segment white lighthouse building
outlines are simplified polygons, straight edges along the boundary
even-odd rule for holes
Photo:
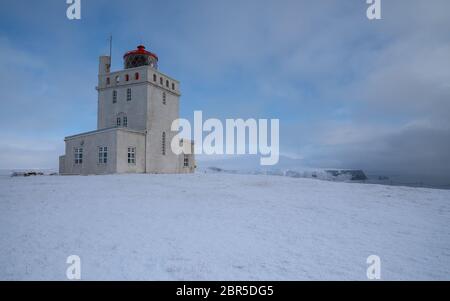
[[[179,155],[172,152],[171,144],[172,140],[177,133],[171,131],[172,122],[179,118],[180,83],[176,80],[158,71],[158,56],[146,50],[144,46],[138,46],[136,50],[128,52],[124,55],[124,70],[110,72],[111,56],[103,56],[99,57],[98,92],[98,115],[97,130],[70,136],[65,138],[65,154],[59,158],[59,168],[60,174],[74,175],[79,174],[142,173],[189,173],[195,170],[195,161],[193,153],[193,142],[181,139],[179,143],[186,152]]]

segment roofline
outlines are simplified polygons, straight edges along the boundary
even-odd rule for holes
[[[137,46],[137,49],[129,51],[124,54],[123,58],[125,58],[130,55],[134,54],[141,55],[146,55],[154,57],[157,60],[155,61],[159,61],[159,59],[157,55],[156,54],[149,51],[145,50],[146,49],[144,45],[141,45]]]
[[[132,133],[145,135],[145,131],[142,131],[134,130],[122,127],[108,127],[110,128],[105,128],[103,129],[86,132],[78,134],[65,137],[64,141],[70,140],[84,136],[94,135],[100,133],[112,131],[119,131],[119,130]]]

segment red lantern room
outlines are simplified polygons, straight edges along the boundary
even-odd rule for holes
[[[136,50],[134,50],[127,52],[124,56],[124,68],[127,69],[134,68],[146,65],[156,69],[158,68],[158,59],[157,55],[153,53],[146,50],[145,51],[145,46],[141,45],[139,45]]]

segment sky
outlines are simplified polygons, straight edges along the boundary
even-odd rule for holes
[[[0,0],[0,155],[0,169],[27,168],[57,168],[58,156],[64,153],[64,136],[96,129],[98,56],[109,52],[108,37],[113,34],[113,70],[122,69],[122,55],[142,43],[159,56],[159,70],[181,81],[181,117],[192,120],[194,110],[202,110],[205,118],[278,118],[280,122],[280,154],[312,167],[355,168],[378,172],[435,176],[450,182],[450,12],[450,0],[382,0],[382,20],[369,21],[366,16],[367,5],[365,0],[334,1],[328,0],[239,0],[152,1],[148,0],[81,0],[81,20],[67,20],[65,0],[28,1],[20,0]]]

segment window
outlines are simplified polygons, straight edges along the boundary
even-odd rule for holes
[[[116,103],[117,101],[117,92],[115,89],[113,92],[113,103]]]
[[[82,164],[83,160],[83,148],[75,148],[74,153],[74,160],[75,164]]]
[[[98,163],[102,164],[106,164],[107,162],[108,152],[108,148],[106,147],[99,147],[98,150],[99,150],[98,155]]]
[[[128,83],[129,79],[129,75],[127,73],[125,76],[125,79]]]
[[[127,127],[128,126],[127,117],[128,116],[124,116],[123,119],[123,127]]]
[[[162,134],[162,155],[166,155],[166,134],[164,131]]]
[[[128,164],[135,164],[136,162],[136,148],[134,147],[128,147]]]
[[[132,97],[132,93],[131,88],[128,88],[127,91],[127,101],[131,101]]]
[[[116,76],[115,79],[115,80],[117,84],[120,83],[120,76]]]
[[[139,80],[140,76],[140,75],[137,71],[135,74],[135,80]]]
[[[157,80],[157,75],[155,74],[153,74],[153,81],[156,82]]]
[[[121,125],[121,118],[119,117],[117,117],[116,122],[117,127],[120,127]]]
[[[166,105],[166,94],[164,91],[162,94],[162,101],[163,105]]]
[[[169,82],[170,81],[166,80],[166,87],[169,88]]]
[[[176,84],[172,83],[172,90],[175,90],[175,85]]]
[[[109,85],[110,85],[110,79],[108,76],[106,79],[106,84]]]
[[[160,77],[160,84],[163,85],[163,79],[164,78]]]
[[[183,163],[184,167],[189,167],[189,159],[188,155],[184,154],[184,161]]]

